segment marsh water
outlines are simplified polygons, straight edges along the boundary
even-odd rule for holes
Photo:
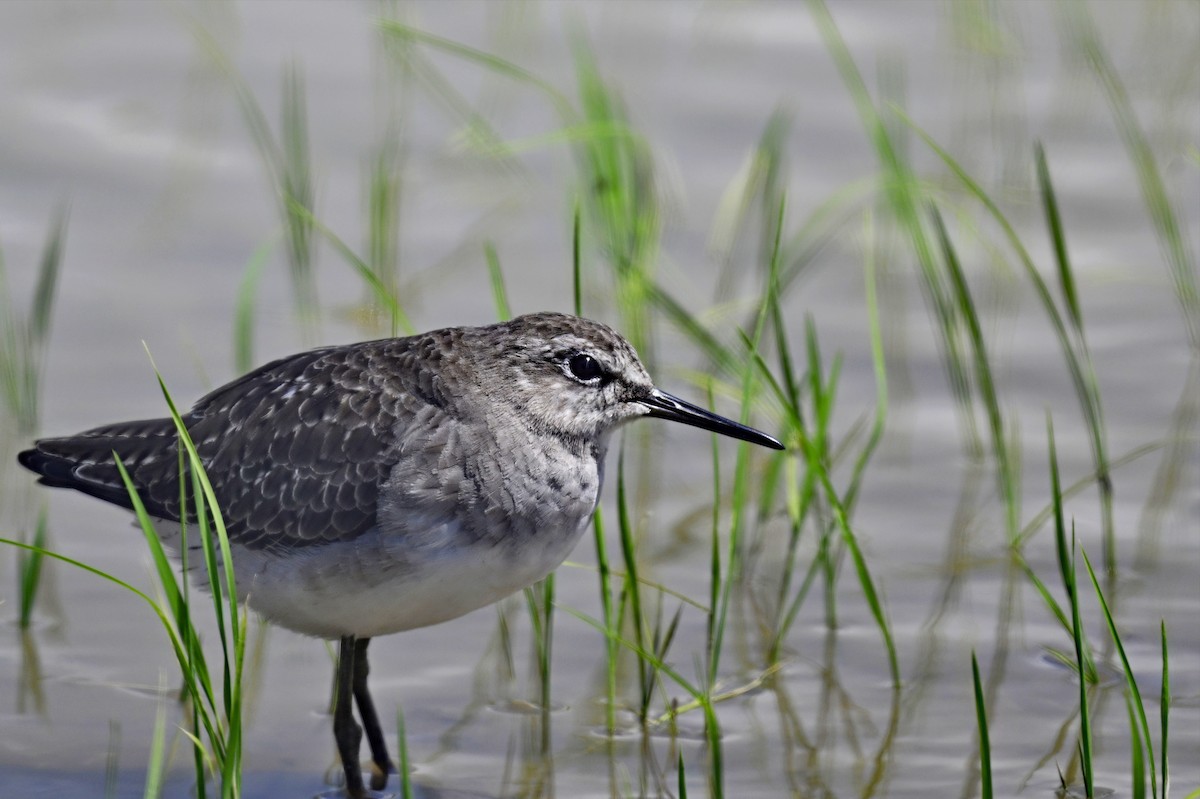
[[[756,221],[735,241],[728,223],[772,114],[786,120],[786,229],[798,236],[811,219],[822,241],[782,297],[796,354],[811,317],[827,365],[840,353],[834,436],[850,436],[874,414],[876,391],[863,263],[875,261],[890,392],[885,432],[851,519],[895,636],[902,683],[893,690],[882,640],[848,560],[830,594],[817,582],[787,634],[779,667],[764,670],[760,601],[774,592],[786,553],[787,521],[778,514],[759,523],[724,648],[718,706],[726,797],[977,796],[979,788],[970,656],[977,653],[987,688],[997,795],[1053,797],[1063,774],[1077,783],[1078,680],[1054,653],[1072,653],[1072,641],[1010,557],[1000,497],[979,406],[968,423],[948,384],[939,336],[905,235],[879,222],[879,159],[808,5],[796,3],[253,3],[5,2],[0,7],[0,230],[11,304],[0,313],[24,317],[55,208],[69,204],[65,248],[40,390],[38,434],[66,434],[109,421],[165,415],[147,350],[182,403],[236,376],[234,346],[239,296],[250,296],[254,364],[317,344],[385,336],[377,316],[362,312],[365,284],[323,236],[315,258],[319,312],[302,322],[289,281],[278,201],[234,87],[239,80],[277,131],[288,65],[303,75],[317,218],[355,250],[365,251],[372,156],[392,136],[399,180],[395,258],[400,301],[417,330],[496,319],[484,243],[495,246],[513,312],[572,309],[572,212],[583,178],[555,107],[532,83],[432,46],[405,70],[377,24],[384,17],[510,60],[572,99],[582,39],[653,154],[661,225],[655,277],[703,323],[729,340],[758,304]],[[1105,92],[1072,43],[1071,13],[1089,13],[1146,132],[1193,257],[1200,248],[1200,87],[1196,54],[1200,15],[1190,2],[1023,3],[834,2],[830,13],[881,106],[892,99],[999,199],[1037,265],[1053,286],[1053,256],[1034,182],[1032,141],[1043,142],[1065,222],[1114,468],[1115,576],[1102,581],[1157,734],[1161,622],[1170,644],[1172,796],[1200,787],[1200,383],[1177,288]],[[711,758],[699,712],[644,730],[622,713],[616,736],[604,731],[604,638],[564,609],[554,615],[550,713],[542,713],[526,603],[520,597],[447,624],[372,642],[372,688],[393,737],[393,708],[403,707],[417,796],[675,796],[681,755],[691,796],[707,795]],[[68,564],[45,562],[30,630],[19,629],[17,550],[0,546],[0,797],[141,797],[160,712],[171,757],[164,796],[194,795],[174,658],[156,618],[133,594]],[[958,237],[1021,465],[1022,525],[1050,502],[1045,414],[1052,412],[1064,484],[1084,483],[1066,503],[1081,545],[1098,564],[1103,531],[1087,434],[1054,331],[997,229],[911,129],[902,137]],[[249,640],[244,796],[313,797],[338,770],[327,711],[333,657],[322,642],[256,624]],[[711,441],[699,431],[646,421],[653,445],[638,463],[635,514],[644,577],[706,605],[713,503]],[[0,536],[28,540],[45,508],[49,548],[154,592],[147,548],[125,512],[75,493],[41,490],[14,462],[31,437],[6,410],[0,447]],[[1091,586],[1084,583],[1084,620],[1106,677],[1092,694],[1098,786],[1131,797],[1129,724],[1121,678]],[[705,402],[692,378],[707,362],[666,318],[655,318],[652,370],[663,389]],[[559,606],[599,615],[594,543],[586,537],[556,580]],[[602,247],[584,231],[585,313],[621,326]],[[667,660],[690,678],[705,652],[705,613],[685,604]],[[1051,524],[1042,521],[1022,551],[1032,570],[1063,601]],[[471,114],[479,114],[510,147],[503,155],[471,133]],[[794,589],[816,551],[811,532],[801,538]],[[779,424],[766,403],[753,421],[769,431]],[[688,696],[669,681],[655,707]],[[726,492],[736,448],[721,444]],[[611,484],[605,498],[610,540],[616,527]],[[620,672],[623,696],[635,692],[632,670]],[[667,620],[680,601],[664,595]]]

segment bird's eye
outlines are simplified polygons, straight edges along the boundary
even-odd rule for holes
[[[596,359],[589,355],[582,353],[578,353],[571,356],[566,363],[571,375],[582,382],[592,382],[604,376],[604,371]]]

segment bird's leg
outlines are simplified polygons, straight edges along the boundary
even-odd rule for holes
[[[366,796],[359,759],[359,750],[363,731],[353,718],[353,706],[356,645],[355,636],[342,636],[340,642],[333,726],[335,739],[344,770],[346,792],[353,799],[362,799]]]
[[[381,790],[386,786],[389,774],[395,768],[389,757],[386,741],[380,725],[377,713],[368,689],[367,681],[369,670],[367,650],[370,638],[361,638],[356,641],[355,646],[353,684],[353,694],[372,755],[374,766],[371,782],[372,789]]]

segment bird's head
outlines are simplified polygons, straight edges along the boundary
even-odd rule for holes
[[[558,313],[536,313],[475,330],[487,343],[476,351],[488,354],[476,361],[477,380],[495,407],[503,408],[534,431],[582,444],[603,443],[612,431],[623,422],[643,416],[664,418],[772,448],[784,448],[774,438],[657,390],[632,346],[610,327],[587,319]]]

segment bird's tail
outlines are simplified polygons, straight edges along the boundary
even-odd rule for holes
[[[178,499],[178,468],[175,425],[172,420],[168,418],[118,423],[100,427],[72,436],[37,440],[32,448],[18,453],[18,463],[41,476],[38,482],[53,487],[70,488],[132,510],[132,503],[116,464],[117,457],[127,469],[149,513],[160,518],[177,518]]]

